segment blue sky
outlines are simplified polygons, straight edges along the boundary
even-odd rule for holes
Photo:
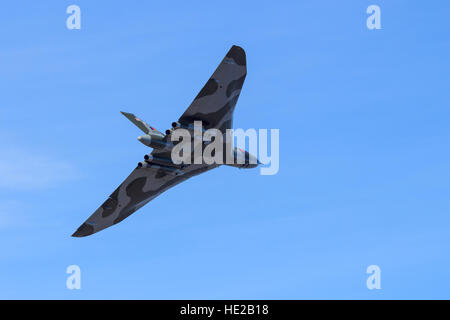
[[[450,164],[449,137],[450,30],[447,1],[271,1],[245,2],[180,1],[175,3],[132,1],[76,1],[17,1],[1,5],[0,20],[0,298],[83,299],[101,298],[166,299],[360,299],[449,298],[450,274]],[[121,223],[85,239],[69,236],[107,198],[149,150],[135,139],[141,132],[119,113],[122,109],[134,113],[163,132],[184,111],[232,44],[240,45],[247,51],[248,73],[235,113],[235,128],[280,128],[280,172],[275,176],[260,176],[258,170],[240,170],[223,166],[171,189]],[[82,274],[82,290],[66,289],[66,266],[79,264]],[[81,30],[66,29],[66,8],[73,3],[81,6]],[[366,289],[366,268],[374,263],[381,268],[381,290]],[[380,5],[382,30],[368,30],[366,8],[371,4]]]

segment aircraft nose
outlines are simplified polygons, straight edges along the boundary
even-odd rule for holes
[[[252,156],[250,156],[250,160],[248,164],[247,163],[247,168],[254,168],[258,167],[261,163],[256,157]]]

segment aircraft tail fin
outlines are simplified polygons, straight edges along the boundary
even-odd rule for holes
[[[149,125],[144,121],[134,115],[134,114],[120,111],[122,114],[146,134],[153,133],[157,133],[163,135],[163,134],[151,126]]]

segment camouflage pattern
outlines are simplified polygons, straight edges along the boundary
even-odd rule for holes
[[[152,200],[160,194],[172,187],[194,176],[212,169],[218,165],[191,165],[181,170],[185,173],[179,177],[168,173],[161,169],[149,168],[136,168],[96,211],[82,224],[72,236],[77,237],[84,237],[90,235],[120,222]]]
[[[73,235],[75,237],[82,237],[90,235],[120,222],[156,197],[170,188],[192,177],[217,167],[217,164],[210,165],[204,164],[193,164],[180,168],[182,175],[173,175],[170,169],[174,169],[166,166],[152,165],[145,165],[141,163],[92,215],[81,225]],[[179,119],[179,123],[189,125],[197,120],[201,120],[205,128],[219,128],[223,133],[226,129],[231,128],[234,109],[240,93],[246,74],[246,58],[244,50],[237,46],[233,46],[189,107]],[[132,114],[122,112],[126,117],[147,134],[155,133],[155,129]],[[168,143],[165,147],[158,149],[153,149],[151,156],[163,158],[170,158],[173,145]],[[161,134],[164,141],[169,142],[170,134],[165,136],[157,130],[155,134]]]
[[[223,132],[232,127],[232,121],[234,109],[238,99],[247,73],[246,66],[246,55],[244,50],[237,46],[233,46],[226,55],[218,67],[187,109],[179,119],[179,123],[188,125],[193,123],[196,120],[201,120],[203,125],[206,129],[217,128]]]

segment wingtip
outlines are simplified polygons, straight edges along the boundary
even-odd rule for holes
[[[83,223],[72,235],[72,237],[85,237],[90,235],[94,233],[94,228],[93,226],[86,223]]]
[[[233,45],[231,49],[234,49],[232,48],[239,50],[243,50],[244,52],[244,50],[241,46],[237,45]]]
[[[84,237],[82,236],[76,232],[72,234],[71,237],[75,237],[77,238]]]
[[[79,231],[80,230],[75,231],[71,236],[72,237],[77,237],[75,238],[83,237],[83,236]]]
[[[226,56],[229,58],[231,58],[239,65],[246,65],[246,55],[245,51],[242,47],[235,45],[233,45],[229,51]]]

